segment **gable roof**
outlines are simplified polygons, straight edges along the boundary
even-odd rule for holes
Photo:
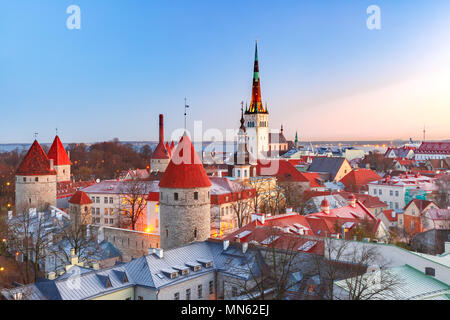
[[[426,200],[419,199],[413,199],[406,205],[404,210],[408,210],[407,209],[410,205],[414,203],[421,213],[424,209],[425,209],[431,204],[435,202]]]
[[[169,151],[168,151],[164,142],[159,142],[157,146],[153,152],[151,158],[154,159],[170,159]]]
[[[171,160],[159,184],[160,187],[165,188],[193,188],[210,187],[211,183],[189,137],[185,134],[180,140],[177,147],[174,152]]]
[[[349,162],[345,158],[341,157],[315,157],[312,162],[309,168],[308,169],[309,172],[315,172],[330,173],[330,180],[334,180],[340,168],[341,168],[345,161]]]
[[[355,169],[351,171],[341,179],[341,181],[346,187],[355,186],[363,186],[370,182],[380,180],[383,178],[380,176],[374,171],[370,169],[365,169],[355,168]]]
[[[47,155],[49,159],[53,159],[54,161],[54,165],[58,166],[63,165],[71,165],[71,162],[65,149],[58,136],[57,134],[50,149],[49,150]]]
[[[419,148],[417,149],[416,154],[418,153],[433,154],[450,154],[450,142],[423,142]]]
[[[77,191],[71,198],[68,203],[82,205],[87,204],[91,204],[93,203],[91,199],[85,192],[81,191]]]
[[[273,160],[261,162],[259,159],[256,167],[257,171],[257,175],[264,176],[275,176],[279,181],[286,182],[310,182],[300,171],[295,168],[293,164],[288,161],[284,160]]]
[[[40,145],[37,140],[35,140],[16,171],[16,175],[26,176],[39,175],[56,175],[56,171],[50,169],[50,165],[49,160],[47,156]]]

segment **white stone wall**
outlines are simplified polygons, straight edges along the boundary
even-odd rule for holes
[[[160,224],[161,248],[165,249],[169,249],[181,246],[196,241],[204,241],[210,237],[210,187],[204,188],[179,189],[167,188],[160,188]],[[193,197],[196,192],[198,192],[198,201]],[[178,194],[178,200],[175,200],[175,194]]]
[[[150,170],[152,171],[165,172],[166,169],[170,161],[170,159],[151,159],[150,164]]]
[[[190,300],[215,300],[215,271],[212,272],[178,283],[160,289],[158,296],[158,300],[174,300],[175,293],[179,293],[179,300],[186,300],[186,290],[190,289],[191,293],[190,296]],[[213,280],[214,289],[212,294],[210,294],[209,289],[209,282]],[[198,287],[200,284],[202,287],[202,297],[198,297]],[[190,272],[193,273],[192,269]]]
[[[258,157],[261,152],[269,152],[269,125],[268,121],[269,119],[268,114],[250,114],[248,115],[244,115],[246,130],[249,139],[248,142],[248,150],[255,158]],[[252,122],[256,125],[253,127],[249,127],[247,123]],[[260,124],[261,122],[265,122],[266,126],[261,127]]]
[[[61,165],[59,166],[54,166],[55,171],[56,169],[57,175],[57,182],[62,182],[69,181],[71,180],[70,176],[71,172],[71,166],[69,165]]]
[[[382,185],[368,184],[369,190],[369,195],[378,197],[382,202],[386,203],[389,209],[403,209],[405,206],[405,193],[406,189],[400,186],[386,185]],[[381,189],[381,194],[379,193]],[[390,194],[392,190],[392,195]],[[392,203],[392,208],[391,206]]]
[[[56,175],[44,175],[42,176],[16,176],[16,188],[15,192],[16,210],[22,208],[38,208],[48,203],[49,205],[56,206]]]

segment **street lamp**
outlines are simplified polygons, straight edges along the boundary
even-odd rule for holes
[[[0,272],[2,272],[6,269],[4,267],[0,267]]]

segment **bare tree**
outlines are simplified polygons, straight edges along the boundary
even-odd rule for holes
[[[49,227],[49,222],[46,218],[44,212],[39,212],[35,209],[28,208],[28,210],[23,210],[27,206],[22,204],[21,209],[13,218],[8,221],[8,239],[10,249],[14,250],[17,254],[21,255],[24,260],[25,266],[26,282],[31,283],[31,273],[30,271],[32,268],[34,275],[35,282],[40,272],[40,264],[45,261],[45,258],[48,253],[48,249],[52,242],[54,232],[55,232],[54,228]]]
[[[237,184],[233,184],[233,189],[234,197],[233,201],[231,205],[232,211],[235,216],[238,228],[240,228],[249,222],[251,214],[254,210],[253,204],[254,204],[253,200],[248,196],[251,191],[251,188],[244,184],[240,183],[235,183]]]
[[[296,183],[288,182],[279,182],[278,184],[281,189],[286,201],[286,206],[293,207],[294,211],[303,214],[304,209],[306,204],[304,193],[304,188],[300,185]]]
[[[402,280],[395,274],[389,270],[390,263],[384,259],[376,246],[368,243],[351,242],[329,238],[325,239],[325,258],[318,269],[321,274],[323,279],[327,281],[328,285],[328,289],[325,293],[325,299],[332,299],[367,300],[380,299],[387,299],[394,298],[402,285]],[[338,279],[339,285],[335,286]],[[339,288],[338,292],[335,288]]]
[[[450,174],[445,174],[435,181],[438,188],[438,191],[436,196],[435,199],[436,204],[441,208],[445,209],[446,208],[450,208]]]
[[[304,265],[304,262],[297,247],[303,242],[301,237],[291,234],[287,234],[277,228],[265,227],[264,232],[266,238],[263,244],[257,244],[252,239],[248,244],[248,251],[252,251],[253,259],[245,259],[245,269],[242,268],[238,273],[245,274],[247,281],[238,280],[229,282],[235,287],[237,292],[246,299],[253,300],[281,300],[296,292],[301,280],[296,280],[291,276],[301,270]]]
[[[120,194],[120,198],[118,206],[119,216],[121,219],[121,227],[131,227],[132,230],[136,230],[136,225],[139,220],[145,212],[147,206],[148,192],[149,194],[148,182],[141,179],[135,178],[137,179],[123,181],[118,189]]]

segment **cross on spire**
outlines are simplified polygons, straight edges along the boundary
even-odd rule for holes
[[[35,132],[34,135],[35,140],[37,140],[37,137],[39,133],[37,132]]]

